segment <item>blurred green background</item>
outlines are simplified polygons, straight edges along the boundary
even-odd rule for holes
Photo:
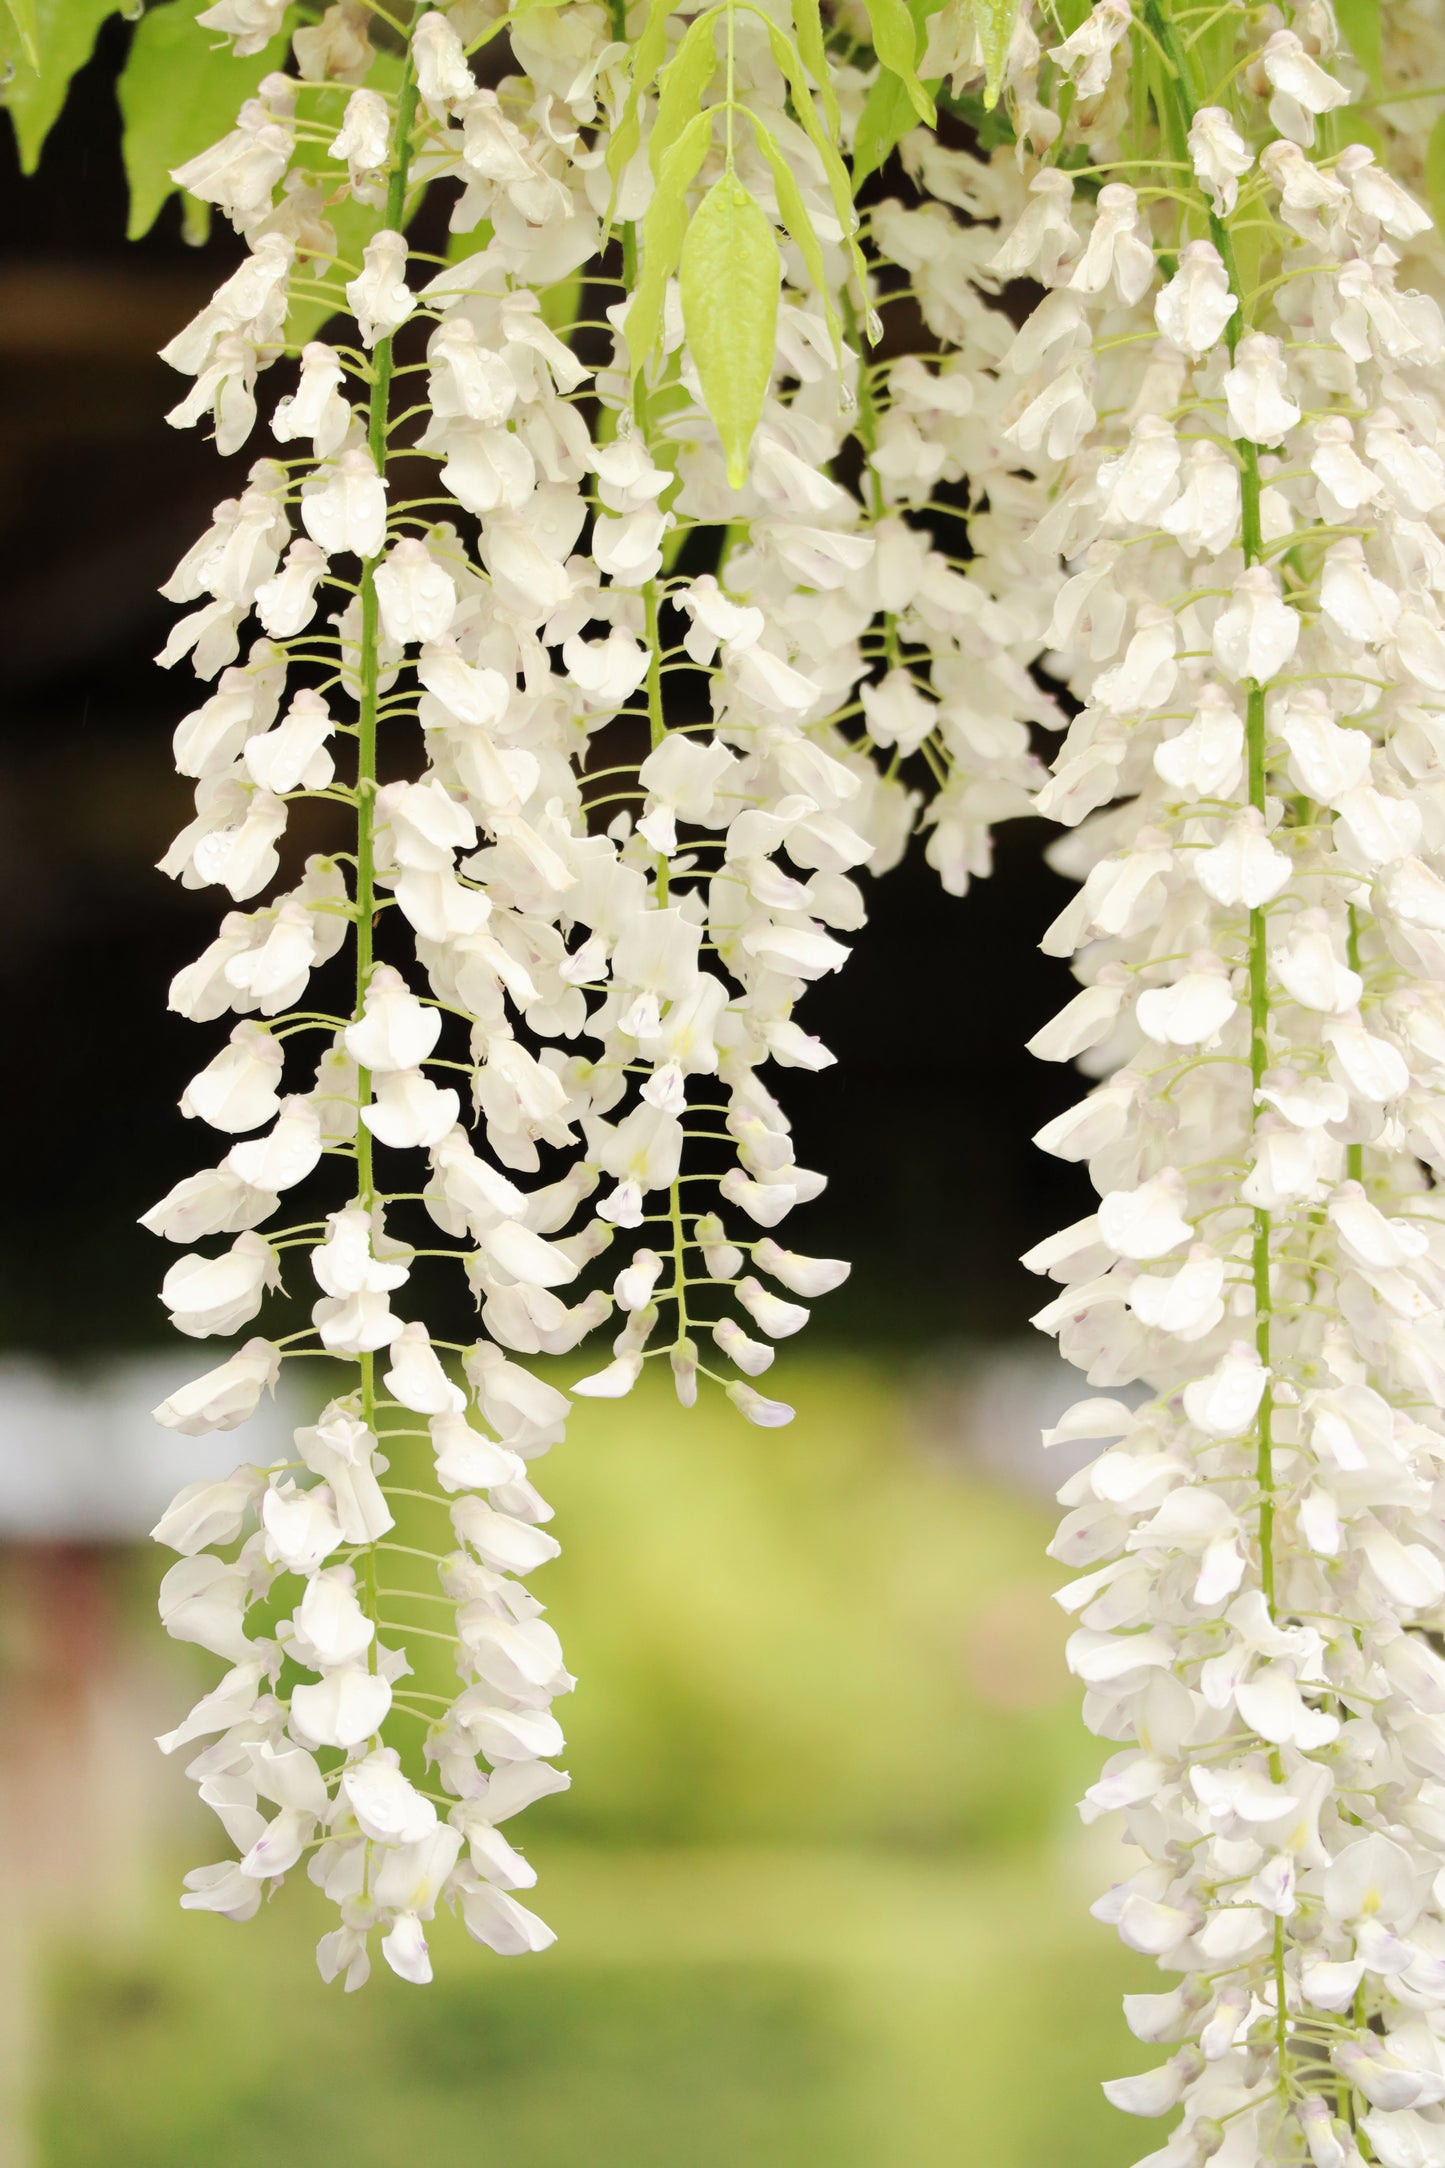
[[[437,1984],[416,1990],[379,1970],[359,1996],[321,1985],[311,1951],[328,1909],[301,1879],[245,1927],[176,1908],[180,1871],[226,1849],[180,1773],[147,1746],[216,1666],[194,1652],[158,1647],[149,1608],[163,1559],[157,1551],[26,1552],[6,1609],[7,1736],[26,1741],[9,1773],[4,1882],[16,2139],[43,2168],[301,2168],[335,2160],[360,2168],[456,2156],[533,2168],[802,2163],[1124,2168],[1145,2136],[1104,2105],[1097,2081],[1144,2060],[1117,2013],[1123,1987],[1148,1985],[1086,1908],[1117,1869],[1106,1836],[1081,1830],[1073,1805],[1098,1762],[1060,1656],[1065,1621],[1049,1599],[1048,1506],[981,1474],[967,1444],[920,1420],[918,1395],[881,1365],[833,1354],[788,1363],[799,1419],[785,1432],[757,1432],[711,1402],[684,1416],[661,1389],[577,1409],[570,1438],[544,1468],[565,1555],[537,1581],[582,1683],[563,1707],[575,1790],[533,1808],[516,1828],[542,1875],[536,1902],[561,1939],[543,1956],[501,1961],[443,1919],[432,1935]],[[25,1768],[49,1805],[26,1813]]]

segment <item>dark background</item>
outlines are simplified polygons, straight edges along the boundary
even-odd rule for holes
[[[202,304],[237,254],[225,227],[201,250],[183,243],[175,199],[145,242],[127,243],[114,81],[129,29],[111,18],[32,179],[21,177],[6,125],[0,149],[0,666],[7,691],[0,726],[0,998],[8,1079],[4,1207],[0,1214],[0,1346],[118,1348],[162,1339],[161,1246],[134,1225],[137,1214],[198,1161],[202,1137],[175,1112],[182,1087],[220,1041],[221,1025],[200,1030],[165,1011],[168,978],[207,942],[227,900],[216,890],[187,895],[152,869],[190,809],[190,787],[171,773],[169,740],[176,721],[199,697],[188,664],[165,675],[152,665],[174,613],[154,591],[256,454],[221,463],[201,432],[173,432],[162,420],[181,385],[154,352]],[[1036,1152],[1031,1133],[1078,1092],[1077,1079],[1023,1053],[1023,1042],[1068,994],[1068,974],[1034,945],[1068,891],[1040,862],[1044,834],[1030,821],[1002,830],[996,874],[961,902],[943,894],[917,843],[905,864],[871,887],[872,918],[843,972],[808,991],[801,1019],[838,1053],[835,1070],[771,1078],[796,1122],[799,1160],[829,1172],[830,1190],[788,1224],[790,1243],[855,1260],[851,1282],[817,1309],[814,1333],[905,1341],[990,1339],[1023,1331],[1038,1287],[1014,1262],[1022,1248],[1085,1208],[1082,1178]]]

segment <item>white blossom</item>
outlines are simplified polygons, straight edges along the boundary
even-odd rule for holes
[[[1189,127],[1188,142],[1196,177],[1208,192],[1214,213],[1222,218],[1233,212],[1238,200],[1238,182],[1253,166],[1254,155],[1233,124],[1227,112],[1219,107],[1198,108]]]

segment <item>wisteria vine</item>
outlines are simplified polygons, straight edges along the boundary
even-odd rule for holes
[[[343,1367],[291,1462],[185,1491],[156,1533],[182,1555],[161,1588],[165,1624],[233,1666],[173,1734],[237,1855],[189,1875],[185,1902],[242,1918],[299,1862],[339,1908],[321,1970],[362,1984],[372,1935],[403,1978],[430,1977],[424,1926],[442,1900],[497,1951],[540,1949],[551,1934],[518,1899],[535,1874],[498,1825],[566,1780],[553,1701],[574,1684],[527,1579],[558,1550],[528,1464],[563,1436],[569,1398],[526,1366],[614,1325],[609,1357],[570,1391],[620,1397],[664,1357],[684,1407],[708,1384],[764,1426],[792,1414],[753,1383],[847,1266],[786,1249],[773,1231],[819,1191],[763,1071],[832,1061],[794,1012],[809,982],[844,965],[866,894],[915,832],[951,893],[987,871],[993,825],[1034,809],[1067,830],[1050,857],[1081,889],[1043,939],[1083,987],[1032,1045],[1097,1082],[1038,1142],[1090,1170],[1100,1207],[1028,1258],[1064,1287],[1037,1319],[1096,1388],[1050,1436],[1106,1443],[1061,1493],[1070,1654],[1091,1728],[1118,1746],[1083,1811],[1122,1810],[1143,1864],[1095,1909],[1179,1984],[1127,2004],[1133,2031],[1175,2053],[1107,2091],[1131,2114],[1183,2112],[1158,2165],[1445,2161],[1445,1526],[1445,1241],[1434,1181],[1445,1160],[1442,322],[1428,215],[1384,161],[1423,186],[1420,136],[1381,104],[1327,5],[879,5],[451,4],[402,13],[348,0],[307,21],[225,138],[174,176],[244,236],[243,262],[166,352],[227,455],[252,439],[262,371],[292,364],[264,455],[165,588],[188,606],[162,657],[218,682],[175,739],[198,808],[164,870],[241,904],[170,996],[195,1021],[240,1018],[181,1105],[238,1142],[146,1219],[186,1250],[164,1287],[182,1332],[232,1335],[312,1281],[308,1323],[252,1339],[159,1412],[187,1433],[237,1426],[294,1359]],[[391,1305],[427,1258],[461,1269],[482,1337],[450,1345]],[[219,0],[199,20],[245,57],[281,32],[282,0]],[[1433,25],[1406,8],[1380,62],[1416,95]],[[345,846],[286,857],[290,807],[350,829]],[[460,1685],[446,1697],[415,1684],[416,1637],[444,1641]],[[431,1509],[437,1549],[396,1540],[401,1497]],[[261,1231],[304,1184],[307,1217]]]

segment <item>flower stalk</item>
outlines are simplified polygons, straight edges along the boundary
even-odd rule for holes
[[[356,941],[353,1021],[362,1021],[375,962],[374,935],[378,903],[375,881],[376,798],[378,789],[379,655],[380,610],[375,577],[383,556],[380,550],[362,560],[360,584],[359,692],[356,749]],[[386,217],[388,230],[403,231],[418,95],[414,60],[408,44],[389,142]],[[366,427],[367,442],[376,475],[385,483],[391,432],[391,389],[394,367],[394,337],[379,339],[372,353]],[[372,1224],[378,1211],[372,1132],[364,1121],[358,1121],[355,1139],[358,1206]],[[370,1434],[377,1433],[376,1352],[366,1348],[358,1356],[361,1420]],[[366,1607],[373,1624],[379,1623],[375,1551],[367,1558]],[[371,1104],[372,1073],[360,1063],[356,1070],[357,1112]],[[370,1668],[375,1671],[378,1643],[373,1635],[369,1653]]]

